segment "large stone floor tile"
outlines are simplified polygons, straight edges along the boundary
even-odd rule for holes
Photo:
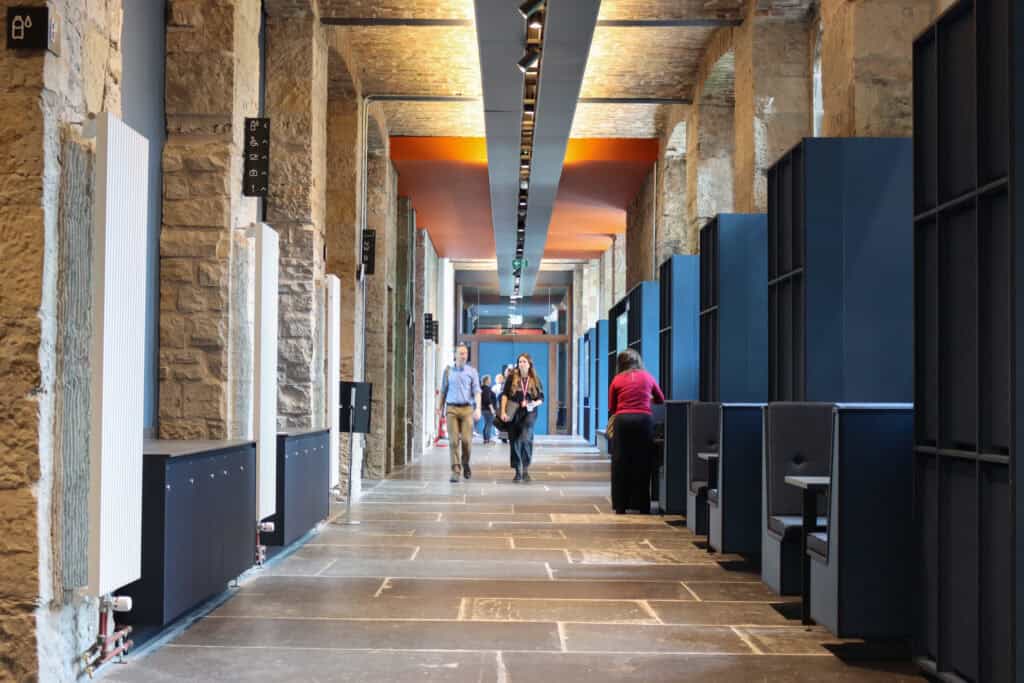
[[[649,599],[692,599],[691,595],[680,582],[576,581],[453,580],[395,579],[390,581],[383,594],[389,596],[414,597],[443,594],[466,597],[549,598],[578,599],[640,600]]]
[[[716,603],[685,601],[657,601],[651,600],[649,604],[661,621],[668,624],[719,625],[735,626],[742,625],[791,626],[798,622],[788,619],[770,604],[764,603]]]
[[[466,619],[477,620],[559,622],[591,622],[621,624],[657,624],[656,616],[642,602],[621,600],[567,600],[547,598],[469,598],[462,610]]]
[[[560,641],[556,625],[539,623],[382,620],[289,619],[235,618],[207,618],[184,633],[178,642],[184,645],[201,645],[267,647],[296,647],[350,649],[479,650],[493,651],[496,644],[515,650],[560,650]]]
[[[312,650],[307,648],[258,648],[202,647],[173,645],[165,648],[135,663],[113,666],[104,680],[139,683],[273,681],[372,681],[376,683],[405,683],[409,681],[429,681],[433,683],[476,683],[497,681],[498,654],[491,652],[461,652]]]
[[[416,560],[450,560],[496,562],[494,563],[525,561],[549,563],[551,566],[568,564],[568,558],[565,551],[557,549],[544,550],[500,548],[444,548],[422,547],[415,557]]]
[[[702,600],[709,601],[734,601],[772,603],[792,601],[799,598],[787,597],[782,597],[775,593],[762,582],[748,579],[731,581],[717,582],[687,581],[686,585],[691,590]]]
[[[729,578],[728,573],[716,564],[637,565],[618,565],[574,564],[553,569],[554,577],[558,579],[618,580],[688,581],[686,580],[721,580]]]
[[[501,660],[507,683],[535,683],[539,681],[556,681],[560,683],[750,683],[754,682],[783,683],[903,683],[923,680],[905,666],[881,665],[847,665],[832,657],[761,657],[745,655],[691,655],[572,653],[504,653]]]
[[[551,579],[548,570],[543,562],[531,562],[515,561],[499,562],[448,560],[425,560],[418,558],[412,561],[364,560],[348,560],[334,562],[320,572],[322,576],[357,576],[411,578],[476,578]]]
[[[592,624],[564,624],[563,628],[565,645],[567,651],[618,652],[665,652],[685,654],[692,653],[730,653],[746,654],[753,651],[734,630],[728,627],[675,625],[635,625],[625,628],[614,625]]]

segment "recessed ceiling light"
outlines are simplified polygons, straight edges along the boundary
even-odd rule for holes
[[[525,72],[536,69],[537,66],[540,60],[540,52],[535,49],[529,49],[518,62],[517,64],[520,70]]]

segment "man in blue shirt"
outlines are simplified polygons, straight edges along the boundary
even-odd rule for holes
[[[481,387],[478,373],[476,369],[467,364],[469,351],[465,344],[461,344],[456,348],[455,364],[447,369],[444,373],[440,395],[441,405],[439,410],[445,410],[452,471],[450,482],[455,483],[460,482],[460,474],[468,480],[471,476],[470,458],[474,423],[481,419]]]

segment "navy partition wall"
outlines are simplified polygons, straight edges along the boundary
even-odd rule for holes
[[[576,397],[575,424],[576,434],[586,438],[586,412],[588,405],[587,399],[588,381],[588,369],[586,353],[586,338],[584,334],[577,339],[576,360],[575,358],[577,391]]]
[[[590,354],[591,358],[591,415],[592,433],[591,442],[596,443],[597,431],[606,430],[608,418],[608,394],[609,378],[606,361],[609,341],[609,321],[600,319],[592,329],[593,337]]]
[[[542,342],[516,342],[483,342],[479,343],[478,358],[479,367],[487,368],[502,367],[516,363],[519,354],[526,353],[533,359],[535,372],[540,380],[545,393],[545,401],[538,410],[538,417],[534,428],[535,434],[548,434],[548,414],[549,406],[556,398],[550,394],[551,388],[549,370],[549,344]]]
[[[667,399],[676,400],[694,400],[698,397],[699,377],[699,324],[700,302],[699,297],[700,259],[699,255],[675,255],[661,264],[659,277],[660,299],[659,333],[660,337],[659,353],[660,375],[656,376]]]
[[[768,323],[767,298],[767,219],[764,214],[719,214],[701,230],[700,335],[700,400],[719,402],[759,402],[767,399]]]
[[[616,355],[627,347],[634,349],[642,356],[645,368],[655,378],[660,377],[660,366],[659,362],[660,342],[659,336],[660,326],[659,284],[654,281],[645,281],[638,284],[625,295],[609,312],[609,332],[611,336],[608,346],[608,361],[609,377],[614,377],[616,370]],[[625,345],[622,344],[621,333],[625,332]]]
[[[803,140],[768,170],[769,398],[773,401],[909,402],[912,398],[912,163],[910,139],[814,138]]]
[[[1020,681],[1024,675],[1024,629],[1017,620],[1024,611],[1024,523],[1024,502],[1016,473],[1016,440],[1024,431],[1024,384],[1018,371],[1024,361],[1024,335],[1018,334],[1024,315],[1024,277],[1018,277],[1017,265],[1024,263],[1024,244],[1018,210],[1024,203],[1024,186],[1019,175],[1024,154],[1024,83],[1024,11],[1019,0],[964,0],[956,4],[914,43],[915,257],[915,350],[914,521],[917,540],[914,649],[926,671],[974,681]]]

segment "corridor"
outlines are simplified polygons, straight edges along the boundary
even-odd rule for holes
[[[917,681],[910,662],[843,662],[830,651],[856,650],[856,644],[841,645],[822,628],[800,626],[797,604],[772,594],[740,557],[712,554],[673,517],[610,515],[607,459],[581,441],[539,436],[533,483],[512,484],[506,447],[475,445],[472,481],[449,485],[447,449],[437,449],[365,493],[352,512],[359,525],[344,525],[344,507],[322,530],[290,555],[246,574],[232,598],[162,647],[107,671],[107,681],[249,680],[282,681],[586,681]]]

